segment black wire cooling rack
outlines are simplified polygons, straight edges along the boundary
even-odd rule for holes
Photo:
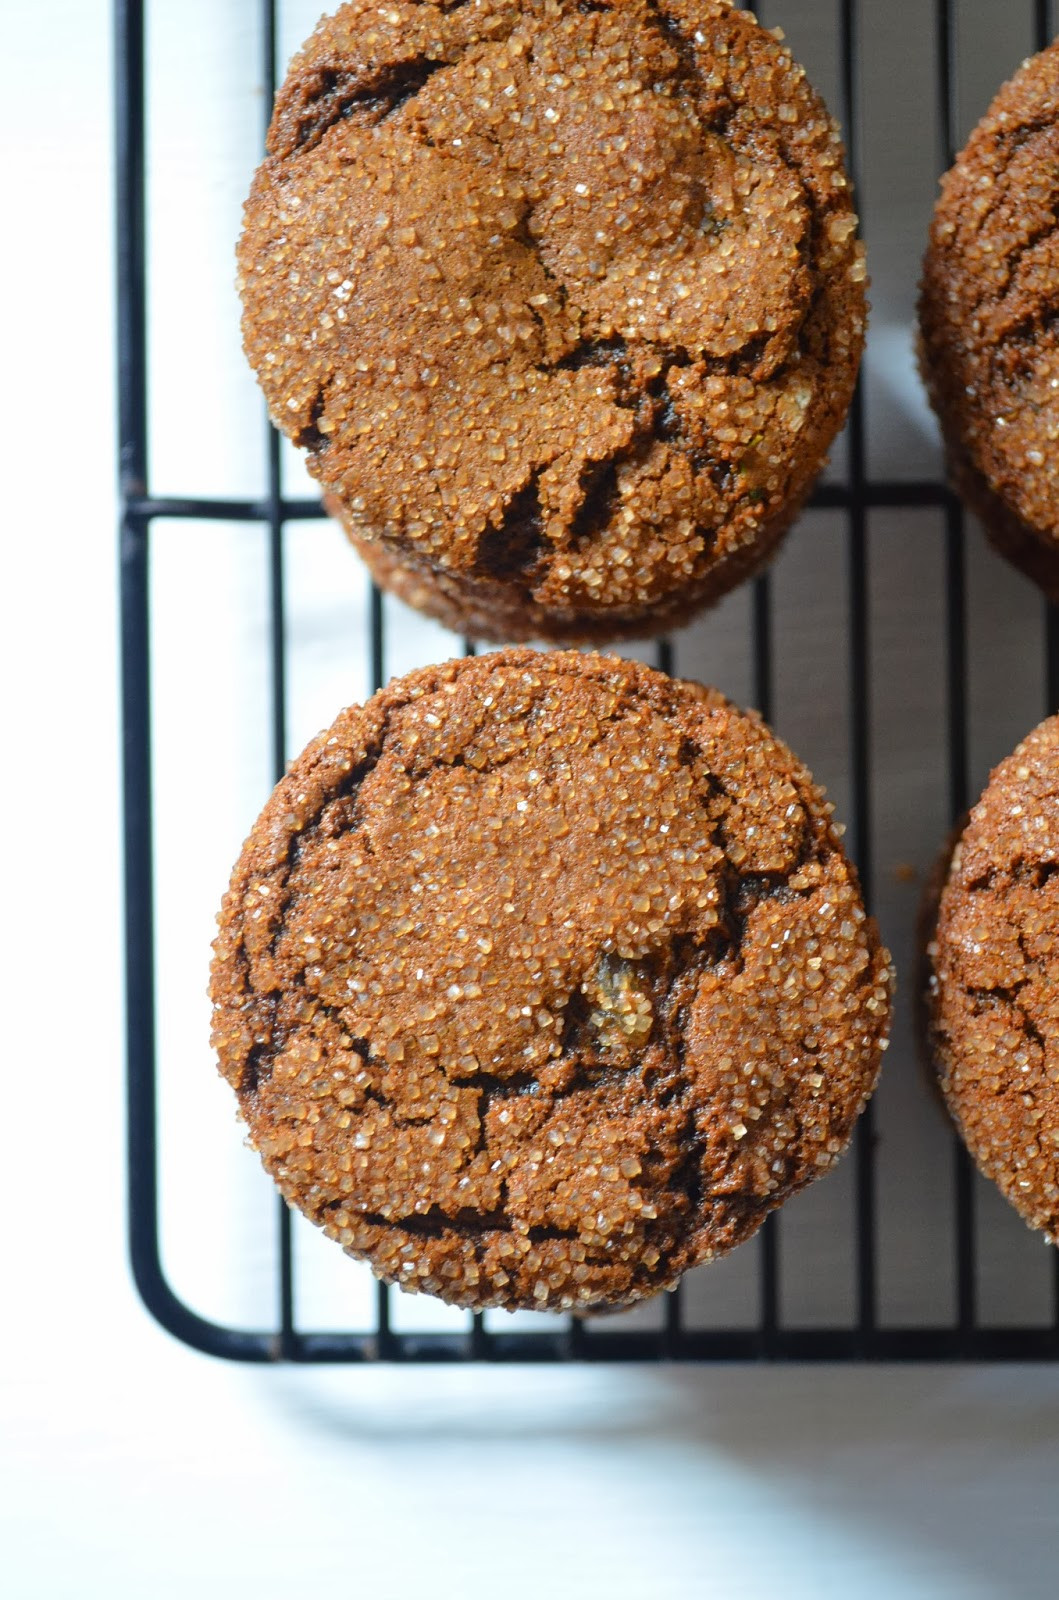
[[[198,1315],[173,1292],[163,1271],[159,1240],[155,935],[151,777],[151,631],[149,569],[152,525],[156,519],[205,519],[258,525],[269,557],[271,744],[276,778],[285,768],[287,673],[283,548],[286,524],[323,515],[318,501],[283,496],[279,437],[268,430],[266,493],[259,499],[159,498],[151,494],[148,467],[145,0],[116,0],[116,152],[117,156],[120,545],[124,773],[129,1241],[134,1278],[147,1308],[170,1333],[199,1350],[234,1360],[316,1362],[479,1360],[1016,1360],[1059,1356],[1059,1264],[1053,1276],[1053,1319],[1049,1326],[995,1327],[978,1321],[973,1172],[965,1152],[953,1138],[956,1318],[951,1326],[880,1326],[873,1108],[860,1119],[855,1140],[855,1317],[849,1327],[790,1327],[781,1319],[775,1217],[763,1228],[757,1325],[736,1330],[687,1327],[679,1289],[667,1297],[659,1329],[586,1329],[576,1318],[558,1319],[545,1331],[494,1331],[475,1315],[466,1333],[401,1332],[391,1326],[389,1290],[377,1285],[374,1329],[358,1334],[307,1331],[296,1320],[290,1212],[277,1201],[278,1259],[274,1327],[259,1332],[224,1326]],[[933,508],[945,521],[947,788],[952,817],[964,811],[968,798],[967,633],[964,529],[961,507],[942,481],[882,481],[868,474],[863,397],[858,390],[848,424],[845,481],[819,487],[812,505],[842,514],[846,531],[848,751],[851,782],[849,845],[865,884],[871,884],[873,837],[871,777],[867,517],[879,508]],[[862,9],[856,0],[835,0],[841,91],[838,106],[854,181],[857,175]],[[957,0],[934,0],[936,88],[942,147],[951,162],[956,145]],[[768,718],[773,698],[772,603],[768,576],[753,586],[753,701]],[[366,647],[374,689],[386,680],[386,656],[382,597],[372,589]],[[1059,619],[1047,615],[1044,712],[1059,704]],[[265,84],[274,89],[277,69],[277,0],[261,0]],[[1051,38],[1049,0],[1030,0],[1038,49]],[[672,670],[672,646],[657,644],[658,667]]]

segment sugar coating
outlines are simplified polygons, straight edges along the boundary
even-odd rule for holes
[[[213,1041],[263,1162],[288,1200],[387,1281],[461,1305],[589,1310],[645,1297],[750,1236],[770,1210],[834,1164],[875,1082],[890,1015],[890,969],[821,795],[805,770],[755,716],[738,712],[717,694],[611,657],[515,650],[416,671],[340,717],[304,751],[268,802],[239,859],[220,916],[212,971]]]
[[[941,1091],[976,1163],[1033,1228],[1042,1229],[1053,1243],[1059,1231],[1059,717],[1042,722],[995,771],[954,847],[933,939],[928,946],[930,1031]]]
[[[348,524],[340,500],[327,494],[323,501],[328,514],[342,522],[350,542],[369,570],[376,585],[456,633],[478,640],[530,641],[544,636],[567,643],[596,643],[662,631],[679,626],[701,608],[698,598],[677,591],[652,609],[649,627],[639,612],[624,620],[613,611],[591,614],[583,612],[560,616],[527,603],[518,588],[503,580],[482,578],[469,585],[460,575],[415,559],[401,559],[390,542],[364,538]]]
[[[641,628],[715,599],[767,558],[808,492],[848,406],[863,343],[866,272],[837,128],[778,38],[720,0],[518,0],[471,0],[458,6],[354,1],[323,20],[293,63],[276,103],[266,159],[253,181],[239,253],[245,346],[276,421],[302,448],[353,536],[386,544],[391,561],[445,580],[448,593],[487,614],[494,603],[522,615],[521,633],[555,637]]]
[[[1026,62],[998,94],[942,184],[924,264],[920,303],[921,363],[931,399],[941,421],[952,475],[964,496],[983,519],[996,547],[1059,600],[1059,336],[1056,325],[1056,285],[1059,280],[1059,43]]]

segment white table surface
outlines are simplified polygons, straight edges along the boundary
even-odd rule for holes
[[[115,608],[109,7],[101,0],[0,0],[0,114],[4,142],[3,529],[3,804],[6,846],[2,1139],[6,1197],[0,1213],[0,1593],[15,1600],[309,1596],[321,1591],[391,1600],[479,1594],[684,1597],[847,1596],[933,1600],[1055,1596],[1059,1537],[1059,1372],[1046,1369],[522,1369],[277,1371],[228,1368],[178,1346],[151,1323],[132,1291],[124,1256],[117,700]]]

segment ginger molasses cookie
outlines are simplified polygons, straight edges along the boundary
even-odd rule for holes
[[[935,938],[941,901],[956,849],[970,816],[965,810],[952,828],[928,873],[922,888],[916,917],[914,995],[915,1005],[914,1032],[918,1060],[924,1071],[934,1100],[944,1109],[945,1105],[938,1081],[938,1069],[933,1040]]]
[[[1053,1239],[1059,1230],[1059,717],[1043,722],[996,770],[953,847],[928,954],[929,965],[928,1008],[932,1051],[944,1099],[975,1161],[1027,1221]]]
[[[384,1279],[462,1305],[591,1310],[641,1299],[751,1236],[768,1213],[836,1161],[875,1082],[889,1021],[890,970],[822,796],[803,767],[755,716],[738,712],[717,694],[614,658],[517,650],[419,670],[343,714],[301,754],[266,806],[239,859],[220,915],[211,988],[220,1069],[236,1091],[253,1143],[287,1199]]]
[[[957,487],[981,518],[995,546],[1055,598],[1059,600],[1059,231],[1059,43],[1030,59],[1000,92],[943,182],[924,265],[920,309],[922,371],[942,426],[950,469]]]
[[[248,203],[239,255],[245,346],[277,424],[301,446],[355,541],[377,541],[381,577],[408,566],[422,595],[437,591],[481,634],[576,638],[656,631],[717,598],[766,561],[808,492],[848,408],[864,338],[865,269],[837,127],[778,38],[723,0],[488,0],[457,6],[354,0],[323,21],[290,66]]]

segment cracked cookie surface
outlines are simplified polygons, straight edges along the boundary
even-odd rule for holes
[[[310,745],[276,789],[243,850],[221,911],[212,976],[215,1048],[265,1165],[288,1200],[387,1280],[463,1305],[589,1310],[644,1298],[753,1234],[767,1213],[835,1162],[874,1084],[888,1025],[890,970],[819,789],[763,724],[711,692],[615,658],[515,650],[420,670],[345,713]]]
[[[596,637],[661,628],[716,598],[765,561],[808,492],[847,410],[863,341],[865,272],[837,130],[779,40],[722,0],[532,0],[376,6],[356,0],[324,20],[295,59],[276,103],[265,162],[255,176],[239,250],[245,345],[277,423],[302,447],[352,538],[382,545],[381,575],[402,564],[468,616],[472,632],[493,637]]]
[[[951,474],[959,490],[982,519],[996,548],[1059,601],[1059,478],[1056,473],[1056,444],[1059,432],[1059,43],[1029,60],[1000,91],[943,182],[925,258],[920,302],[921,364],[930,396],[942,425]]]
[[[1059,717],[1042,723],[998,768],[955,843],[927,956],[929,964],[928,1008],[930,1040],[942,1094],[977,1165],[1002,1191],[1029,1224],[1054,1238],[1059,1230]]]

